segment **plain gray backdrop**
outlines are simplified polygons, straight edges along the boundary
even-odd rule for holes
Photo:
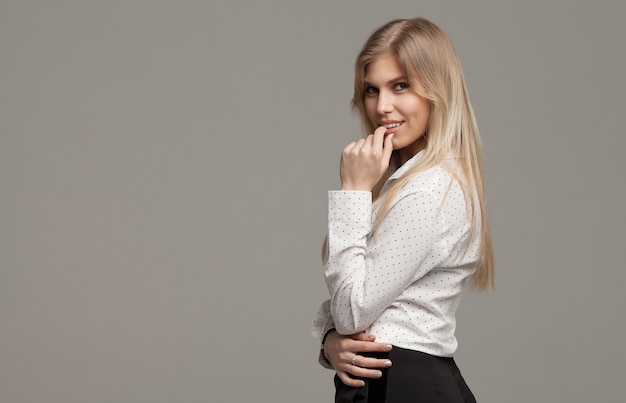
[[[373,29],[393,18],[423,16],[434,20],[451,36],[460,57],[483,138],[490,213],[496,250],[497,283],[495,292],[467,295],[459,313],[457,362],[480,402],[619,402],[626,396],[625,263],[625,207],[626,3],[622,1],[160,1],[138,0],[90,1],[1,1],[0,9],[0,402],[84,403],[89,402],[330,402],[333,396],[332,373],[316,364],[318,343],[308,331],[317,306],[326,296],[319,251],[326,227],[326,190],[338,187],[338,160],[342,147],[360,135],[358,120],[350,111],[353,59]]]

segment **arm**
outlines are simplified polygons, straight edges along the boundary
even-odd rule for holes
[[[390,359],[381,359],[366,357],[358,354],[366,352],[387,352],[391,350],[392,346],[385,343],[377,343],[374,336],[363,332],[348,336],[341,335],[332,329],[328,334],[322,348],[322,352],[335,370],[337,374],[344,384],[354,387],[360,387],[364,386],[364,381],[360,379],[356,379],[353,377],[370,378],[378,378],[383,374],[376,368],[387,368],[392,365]]]
[[[438,238],[437,227],[437,215],[441,200],[440,195],[431,194],[429,186],[415,187],[397,196],[377,231],[374,242],[368,242],[373,230],[371,190],[388,168],[392,149],[392,134],[384,139],[385,127],[379,127],[374,134],[347,146],[343,151],[340,167],[342,190],[329,192],[328,246],[325,277],[330,296],[330,310],[338,333],[346,335],[359,333],[367,329],[397,298],[409,285],[427,273],[434,265]]]
[[[329,193],[329,213],[328,258],[325,270],[326,282],[331,296],[330,309],[337,331],[342,334],[354,334],[365,330],[413,283],[446,258],[438,244],[441,238],[438,215],[441,199],[426,189],[416,187],[402,192],[393,203],[376,234],[375,242],[367,243],[372,231],[371,214],[371,196],[364,197],[364,192],[350,192],[338,191]]]
[[[334,323],[329,311],[329,301],[327,300],[320,306],[312,327],[313,335],[322,339],[318,360],[321,365],[328,369],[334,369],[346,385],[358,387],[361,382],[350,377],[350,375],[369,378],[375,378],[379,376],[379,372],[370,369],[388,367],[392,364],[389,359],[378,359],[360,356],[355,357],[358,353],[379,352],[388,352],[393,347],[387,343],[375,343],[375,335],[370,335],[363,332],[347,336],[343,336],[336,332]],[[355,359],[354,366],[351,360]]]

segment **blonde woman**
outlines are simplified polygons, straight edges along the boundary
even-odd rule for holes
[[[450,40],[440,28],[425,18],[391,21],[373,32],[356,59],[353,106],[360,114],[367,136],[346,146],[342,153],[340,165],[341,190],[329,192],[328,235],[324,246],[325,278],[331,298],[323,303],[313,325],[314,334],[322,338],[320,363],[335,370],[336,402],[475,402],[452,357],[457,349],[455,314],[460,302],[462,289],[468,284],[481,291],[493,285],[493,256],[486,211],[480,139],[461,69]]]

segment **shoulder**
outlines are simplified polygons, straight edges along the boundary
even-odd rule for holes
[[[429,205],[439,213],[448,214],[457,214],[461,212],[467,213],[468,203],[468,198],[464,186],[460,183],[461,177],[458,173],[456,160],[446,160],[411,176],[404,186],[399,191],[395,198],[396,203],[402,200],[420,200],[420,204]]]
[[[458,181],[452,173],[451,168],[441,163],[439,163],[415,174],[411,176],[401,191],[401,194],[406,195],[414,193],[422,193],[429,194],[435,198],[439,195],[443,196],[443,194],[448,193],[452,188],[456,188],[459,186]]]

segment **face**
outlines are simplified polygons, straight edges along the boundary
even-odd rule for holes
[[[423,93],[424,89],[419,81],[409,84],[409,80],[398,63],[395,56],[388,54],[383,54],[374,59],[367,67],[365,77],[364,105],[368,118],[375,127],[383,126],[387,127],[386,136],[394,132],[393,147],[397,152],[401,163],[405,162],[425,147],[425,140],[422,135],[427,131],[430,112],[430,101],[417,94],[416,90]]]

